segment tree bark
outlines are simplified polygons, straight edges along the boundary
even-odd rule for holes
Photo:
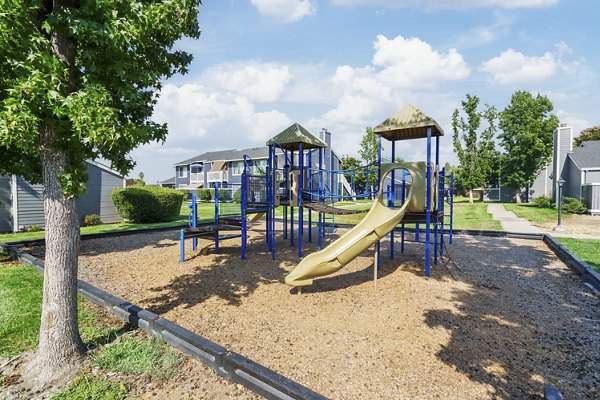
[[[517,204],[521,204],[522,203],[521,198],[521,193],[522,189],[520,188],[518,188],[516,194],[516,202]]]
[[[80,236],[76,198],[66,198],[60,183],[60,176],[65,170],[67,165],[65,152],[56,148],[56,134],[50,126],[41,126],[40,131],[40,146],[43,171],[45,226],[45,238],[46,244],[42,311],[39,341],[39,346],[27,367],[26,374],[32,381],[32,387],[41,389],[51,384],[68,382],[78,370],[84,348],[78,329],[77,300],[77,277]]]
[[[84,348],[78,329],[77,298],[77,276],[80,239],[78,211],[75,197],[66,197],[60,181],[61,175],[67,171],[67,150],[59,142],[59,134],[51,124],[41,123],[39,127],[39,146],[41,158],[44,189],[45,235],[46,245],[41,324],[40,328],[39,345],[32,358],[25,367],[24,374],[31,383],[32,388],[42,389],[51,385],[62,385],[68,383],[79,370]],[[65,27],[59,25],[51,33],[52,52],[68,66],[68,76],[66,86],[69,94],[77,90],[76,70],[75,66],[76,42],[69,36]],[[73,0],[53,0],[48,13],[59,13],[75,4]]]
[[[470,189],[469,192],[469,204],[473,204],[474,203],[473,196],[473,189]]]

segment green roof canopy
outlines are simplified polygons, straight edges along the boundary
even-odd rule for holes
[[[425,114],[412,104],[408,104],[399,111],[381,123],[373,129],[374,133],[379,134],[384,138],[388,140],[402,140],[423,138],[427,138],[427,128],[431,127],[431,133],[432,137],[443,136],[444,132],[440,127],[435,120]]]
[[[295,151],[299,149],[299,145],[302,144],[303,150],[318,148],[326,148],[327,144],[315,136],[299,124],[295,123],[269,140],[267,143],[268,146],[275,145],[283,149],[291,151]]]

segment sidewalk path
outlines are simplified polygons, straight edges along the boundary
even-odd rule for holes
[[[565,237],[581,239],[600,239],[600,235],[559,232],[542,228],[534,225],[525,219],[517,217],[513,212],[507,211],[502,204],[494,203],[489,203],[487,210],[492,216],[493,218],[501,223],[502,231],[514,233],[536,233],[540,234],[547,233],[555,237]]]
[[[488,206],[487,211],[492,215],[493,219],[499,221],[501,224],[503,231],[517,233],[545,233],[542,229],[533,225],[528,221],[526,219],[517,217],[513,212],[507,211],[502,204],[490,203]]]

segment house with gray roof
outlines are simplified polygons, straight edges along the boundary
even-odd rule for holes
[[[569,152],[562,173],[562,177],[566,182],[564,188],[564,195],[570,197],[581,198],[591,214],[600,214],[600,140],[596,141],[587,141],[582,143],[580,147],[574,148],[572,152]]]
[[[35,225],[44,228],[45,221],[43,199],[43,185],[30,183],[20,176],[14,175],[0,176],[0,232],[17,232],[24,228]],[[95,161],[87,161],[88,180],[86,184],[87,192],[77,197],[77,205],[80,223],[85,216],[91,214],[96,214],[100,216],[101,222],[106,223],[120,222],[121,220],[112,201],[111,192],[116,188],[123,188],[126,182],[121,175],[107,166]]]
[[[263,170],[267,167],[268,153],[268,146],[260,147],[206,152],[174,164],[175,170],[175,188],[213,188],[217,182],[221,188],[229,185],[241,185],[241,177],[244,166],[244,155],[252,160],[254,170]],[[331,133],[324,129],[319,136],[327,145],[323,161],[326,169],[340,169],[341,164],[339,156],[331,149]],[[313,156],[312,160],[316,163],[317,157]],[[277,153],[282,155],[282,151],[278,149]],[[283,166],[283,160],[277,163]]]
[[[565,181],[563,188],[563,196],[580,199],[585,204],[591,214],[600,214],[600,141],[586,141],[579,147],[573,147],[573,133],[572,128],[563,125],[554,131],[553,159],[539,174],[531,188],[532,197],[551,196],[558,202],[558,181],[561,179]]]

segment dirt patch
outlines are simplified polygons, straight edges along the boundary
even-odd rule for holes
[[[296,251],[280,238],[277,244],[277,260],[273,261],[266,249],[263,232],[254,232],[248,248],[248,261],[240,261],[239,238],[221,242],[220,254],[199,255],[186,248],[186,262],[180,265],[177,232],[168,232],[82,241],[79,278],[162,315],[201,335],[250,358],[333,399],[430,398],[459,399],[525,398],[542,395],[544,384],[558,387],[567,398],[598,398],[600,383],[600,308],[598,299],[584,286],[580,278],[554,256],[541,241],[457,236],[449,251],[458,266],[434,267],[431,279],[423,278],[423,247],[408,244],[406,253],[393,260],[387,259],[388,243],[382,245],[384,255],[376,289],[373,284],[372,251],[367,251],[334,276],[319,280],[300,295],[293,295],[282,279],[297,264]],[[246,396],[229,383],[224,389],[203,380],[215,382],[210,371],[198,372],[200,365],[193,364],[188,375],[183,368],[181,382],[194,382],[207,389],[202,395],[208,398]],[[165,389],[174,390],[185,398],[188,387],[184,384]],[[200,240],[200,247],[211,246],[208,240]],[[316,250],[307,244],[305,253]]]
[[[562,219],[561,223],[564,229],[564,232],[571,234],[583,234],[600,236],[600,216],[582,215],[572,215]],[[551,233],[556,226],[556,221],[551,223],[541,224],[540,226]]]

